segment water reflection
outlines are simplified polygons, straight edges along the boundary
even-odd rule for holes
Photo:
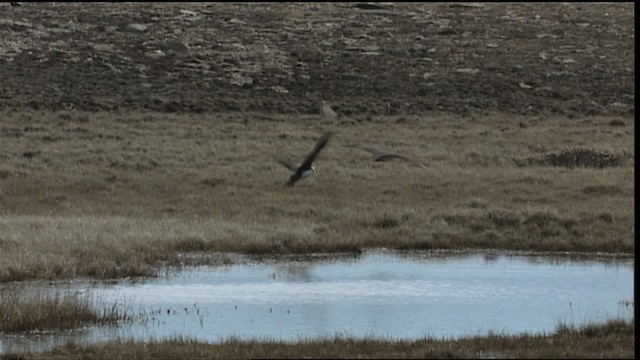
[[[493,332],[510,334],[552,332],[560,321],[575,325],[603,321],[615,317],[632,318],[633,308],[620,302],[633,300],[633,259],[586,259],[578,257],[553,257],[537,255],[506,255],[502,253],[447,253],[443,252],[405,253],[368,252],[357,258],[349,257],[334,259],[267,259],[220,267],[201,267],[168,272],[170,276],[144,281],[109,284],[59,284],[93,294],[99,307],[115,303],[127,304],[129,313],[144,313],[144,320],[115,327],[98,327],[61,334],[33,337],[0,336],[0,352],[40,351],[73,339],[80,343],[91,343],[118,337],[142,339],[159,339],[180,335],[211,342],[234,336],[245,339],[280,339],[290,341],[341,334],[355,337],[374,336],[390,338],[414,339],[426,336],[455,337]]]

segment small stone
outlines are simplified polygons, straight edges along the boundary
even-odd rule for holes
[[[326,101],[322,100],[320,104],[320,114],[327,117],[333,118],[337,118],[337,114]]]
[[[473,75],[477,74],[481,71],[479,69],[473,68],[459,68],[461,69],[456,69],[455,72],[462,74]]]
[[[190,55],[190,50],[189,46],[185,43],[180,41],[174,40],[170,40],[164,44],[164,51],[168,53],[171,53],[182,56],[186,56]]]
[[[230,25],[231,24],[238,25],[246,25],[246,22],[236,18],[233,18],[229,20]]]
[[[125,28],[126,31],[138,33],[146,32],[147,30],[147,26],[143,24],[133,23],[129,23]]]
[[[363,2],[361,3],[356,3],[354,6],[357,8],[364,10],[383,10],[390,9],[394,7],[394,4],[392,3],[369,2]]]

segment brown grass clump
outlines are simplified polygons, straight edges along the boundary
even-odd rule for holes
[[[85,325],[96,324],[108,324],[127,319],[127,315],[120,312],[115,305],[100,311],[95,310],[91,304],[90,298],[86,295],[80,295],[71,291],[32,290],[28,291],[20,291],[8,288],[0,288],[0,332],[12,333],[21,332],[32,332],[55,331],[77,328]]]
[[[614,119],[610,120],[609,125],[613,127],[622,127],[626,126],[626,124],[624,120],[619,118]]]
[[[589,195],[610,196],[620,195],[624,192],[619,186],[615,185],[589,185],[582,187],[581,191],[585,194]]]
[[[551,166],[571,168],[581,167],[598,168],[621,166],[627,161],[627,156],[623,154],[617,154],[602,150],[597,150],[586,147],[572,147],[574,148],[565,149],[558,152],[550,152],[537,157],[529,158],[519,162],[523,164],[546,166]]]
[[[373,227],[379,229],[391,229],[396,228],[400,226],[407,221],[410,217],[410,215],[406,214],[402,216],[398,216],[393,214],[385,213],[375,219],[372,224]]]

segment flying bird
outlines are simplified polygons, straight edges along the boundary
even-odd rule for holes
[[[331,132],[325,132],[317,142],[311,152],[306,157],[300,166],[296,166],[284,158],[271,154],[272,158],[293,172],[287,183],[284,185],[292,186],[299,180],[304,179],[315,174],[316,171],[312,164],[319,152],[324,148],[332,134]]]
[[[367,145],[355,144],[351,145],[344,145],[347,147],[356,147],[366,151],[372,154],[373,156],[372,160],[377,162],[388,161],[392,160],[395,158],[403,160],[411,163],[415,165],[424,169],[429,169],[426,165],[418,161],[408,157],[400,154],[383,151],[372,147]]]

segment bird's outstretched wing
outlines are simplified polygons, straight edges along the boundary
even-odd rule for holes
[[[277,155],[273,154],[270,154],[271,158],[278,162],[279,163],[284,166],[291,171],[294,172],[297,170],[297,166],[296,166],[292,163],[286,159]]]
[[[321,150],[324,148],[332,134],[331,132],[325,132],[317,142],[312,150],[306,157],[302,164],[296,169],[294,174],[290,178],[288,182],[284,185],[292,186],[300,179],[305,171],[311,170],[313,161]]]
[[[291,176],[285,185],[288,186],[293,186],[302,176],[302,172],[297,171],[292,175]]]
[[[324,148],[332,134],[331,132],[325,132],[317,142],[312,150],[306,157],[298,169],[303,171],[311,169],[311,165],[314,160],[320,151]]]
[[[354,147],[359,148],[368,152],[372,154],[374,159],[374,160],[382,156],[389,155],[393,154],[391,153],[382,151],[367,145],[359,144],[354,144],[350,145],[345,145],[348,147]]]
[[[364,150],[370,152],[373,156],[373,161],[387,161],[396,158],[409,162],[415,165],[424,169],[429,169],[426,165],[418,161],[408,157],[400,154],[383,151],[372,147],[367,145],[354,144],[352,145],[347,145],[347,147],[356,147]]]
[[[250,146],[257,152],[259,152],[265,156],[267,156],[274,160],[288,169],[293,172],[297,171],[297,166],[291,162],[286,158],[266,150],[262,148],[255,145],[252,145],[254,146]]]

